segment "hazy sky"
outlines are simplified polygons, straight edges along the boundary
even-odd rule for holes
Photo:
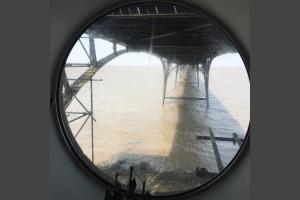
[[[146,53],[128,53],[120,56],[111,61],[108,65],[129,65],[133,66],[144,65],[151,65],[156,66],[161,65],[160,60],[156,57]],[[238,53],[232,54],[226,54],[218,57],[214,59],[212,65],[215,66],[242,66],[244,65]],[[89,60],[80,43],[78,41],[73,48],[67,60],[67,63],[89,63]],[[98,60],[112,53],[113,50],[113,46],[111,42],[106,41],[102,39],[95,39],[96,50],[97,60]],[[88,39],[83,38],[81,40],[85,47],[89,54],[89,46]],[[117,50],[124,49],[124,47],[120,45],[117,45]]]

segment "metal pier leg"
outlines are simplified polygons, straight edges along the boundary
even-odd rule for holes
[[[168,77],[167,68],[164,72],[164,77],[163,92],[163,105],[165,101],[166,90],[167,86],[167,79]]]
[[[176,67],[176,71],[175,82],[175,86],[177,84],[177,80],[178,72],[178,64]]]
[[[206,96],[207,108],[209,105],[209,76],[206,72],[204,75],[205,83],[205,90]]]
[[[113,44],[113,52],[116,53],[117,51],[117,47],[115,41]]]
[[[205,66],[203,71],[205,84],[205,91],[206,95],[207,109],[209,106],[209,74],[210,70],[211,60],[212,59],[208,58],[205,65],[203,66]]]
[[[164,77],[164,83],[163,88],[164,86],[163,91],[163,103],[161,104],[164,104],[165,100],[166,88],[167,86],[166,81],[166,77]]]
[[[90,62],[93,67],[96,67],[97,63],[97,60],[96,51],[94,38],[90,37],[89,39],[90,53]]]
[[[196,70],[197,82],[197,86],[199,89],[199,70],[198,65],[196,65]]]
[[[91,137],[92,157],[92,161],[94,164],[94,121],[94,117],[93,112],[94,114],[93,105],[93,81],[91,77],[90,84],[90,99],[91,113],[90,111],[91,119]],[[89,39],[90,49],[90,61],[92,66],[96,67],[97,65],[97,60],[95,44],[94,38],[90,37]]]
[[[161,61],[163,65],[164,76],[163,89],[163,99],[162,103],[164,106],[166,91],[167,85],[167,81],[169,73],[170,65],[169,61],[164,59],[161,59]]]
[[[92,119],[94,119],[93,112],[93,83],[92,85],[93,80],[90,80],[90,91],[91,95],[90,96],[91,100],[90,98],[91,108],[90,114],[91,116],[91,134],[92,150],[92,161],[94,164],[94,123],[93,125],[94,120]]]
[[[224,168],[221,158],[216,142],[214,134],[211,128],[209,128],[209,131],[210,135],[213,148],[213,149],[215,156],[217,164],[217,166],[220,173]]]

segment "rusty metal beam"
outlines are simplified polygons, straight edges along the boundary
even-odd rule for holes
[[[97,62],[96,66],[93,66],[89,68],[76,80],[70,85],[70,91],[64,95],[63,100],[64,104],[67,105],[70,100],[71,100],[73,96],[75,96],[84,84],[85,84],[92,79],[92,78],[100,68],[102,68],[104,65],[120,55],[125,53],[128,51],[126,50],[121,50],[114,53],[113,53],[103,58]]]

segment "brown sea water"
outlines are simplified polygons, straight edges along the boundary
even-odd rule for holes
[[[94,79],[103,79],[103,81],[93,81],[94,116],[96,120],[94,124],[94,163],[113,179],[116,171],[120,173],[119,178],[121,183],[127,184],[129,166],[135,166],[134,175],[137,179],[138,189],[141,189],[141,182],[146,181],[147,190],[153,192],[173,192],[191,189],[202,184],[208,180],[202,180],[194,174],[196,167],[205,167],[208,171],[217,173],[218,171],[211,142],[197,139],[198,135],[209,136],[209,127],[213,130],[215,136],[232,137],[233,132],[237,133],[242,139],[245,135],[250,119],[250,87],[246,72],[243,67],[230,67],[212,66],[210,73],[210,104],[208,109],[204,100],[186,100],[166,99],[162,105],[163,83],[163,71],[161,66],[113,66],[107,65],[96,73]],[[177,83],[175,85],[175,72],[171,73],[168,81],[166,97],[205,97],[203,75],[199,73],[200,83],[198,88],[195,70],[188,67],[178,75]],[[89,120],[76,139],[86,156],[91,158],[92,147],[91,142],[91,124]],[[238,150],[238,146],[230,142],[217,142],[224,167],[229,163]],[[76,96],[90,110],[90,84],[85,84]],[[86,68],[66,69],[68,78],[77,78]],[[70,124],[71,131],[75,134],[86,118],[82,118]],[[84,111],[81,105],[74,100],[66,111]],[[77,116],[71,115],[67,119],[75,118]]]

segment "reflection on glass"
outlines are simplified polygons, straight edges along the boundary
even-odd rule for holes
[[[88,28],[74,46],[66,62],[63,77],[62,99],[69,127],[83,152],[106,176],[107,181],[113,183],[115,172],[119,173],[119,180],[126,189],[129,166],[134,166],[133,175],[137,182],[137,193],[141,193],[143,181],[146,183],[146,190],[156,195],[174,194],[193,189],[202,185],[222,171],[234,157],[242,143],[247,131],[250,118],[250,86],[246,70],[239,54],[234,46],[224,33],[206,18],[185,8],[169,4],[142,3],[120,8],[102,18]]]

